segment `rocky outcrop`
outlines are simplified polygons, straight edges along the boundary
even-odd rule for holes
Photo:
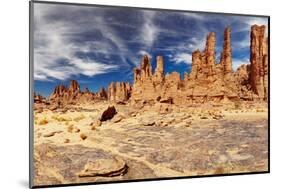
[[[227,26],[224,31],[224,37],[223,48],[221,54],[220,63],[216,62],[215,46],[216,40],[214,31],[207,35],[205,48],[203,52],[196,50],[192,53],[192,66],[190,74],[184,72],[184,79],[182,80],[179,72],[166,73],[164,78],[164,59],[160,55],[156,59],[156,68],[152,77],[151,65],[148,56],[142,57],[141,68],[134,68],[134,81],[132,93],[132,102],[144,101],[161,101],[161,99],[171,99],[174,104],[214,102],[229,102],[235,100],[254,100],[257,95],[265,100],[267,93],[267,83],[268,73],[267,66],[268,62],[267,49],[267,43],[264,38],[264,26],[263,29],[253,29],[256,26],[253,26],[251,37],[251,69],[246,65],[241,66],[234,74],[232,67],[231,29]],[[252,92],[249,86],[252,86]]]
[[[198,72],[201,71],[201,69],[200,71],[201,67],[200,65],[201,65],[202,60],[201,59],[201,52],[198,50],[197,50],[193,52],[192,55],[192,66],[190,75],[190,79],[197,79],[198,77]],[[199,66],[200,66],[200,68],[199,70]]]
[[[34,103],[40,103],[41,105],[41,103],[45,104],[46,102],[46,98],[43,96],[39,94],[34,93]]]
[[[110,159],[100,159],[93,161],[88,162],[84,167],[84,169],[77,175],[80,177],[111,177],[118,176],[122,175],[126,173],[128,167],[125,162],[125,161],[120,158],[114,158]]]
[[[207,37],[207,40],[205,49],[202,53],[198,50],[197,50],[192,53],[192,67],[190,77],[191,80],[202,79],[207,79],[213,77],[222,77],[225,79],[231,79],[233,75],[232,66],[232,56],[230,28],[226,27],[224,33],[224,40],[223,47],[221,55],[220,63],[218,64],[216,63],[215,54],[215,35],[212,31]]]
[[[149,57],[146,55],[142,58],[141,67],[141,80],[144,81],[151,78],[152,76],[152,67],[150,63]]]
[[[123,102],[128,100],[129,98],[128,99],[128,94],[126,90],[126,86],[124,82],[116,82],[116,95],[115,100],[118,102]]]
[[[140,179],[157,178],[155,171],[143,162],[134,160],[120,156],[99,147],[86,147],[85,145],[77,144],[72,145],[70,140],[69,145],[56,145],[47,143],[35,145],[34,150],[34,186],[40,187],[43,185],[55,185],[79,183],[107,182],[112,181],[121,180]],[[121,140],[121,139],[112,137],[112,141],[116,139]],[[119,150],[124,152],[122,145]],[[124,136],[128,136],[125,133]],[[59,179],[57,175],[60,175]]]
[[[206,44],[204,52],[201,53],[199,50],[194,51],[192,54],[192,66],[190,79],[198,79],[207,78],[214,75],[215,71],[216,64],[215,53],[215,42],[216,42],[215,38],[215,34],[216,33],[212,32],[207,35]]]
[[[85,102],[91,102],[97,100],[108,100],[120,104],[127,104],[129,100],[133,103],[140,102],[144,104],[148,102],[148,104],[159,102],[163,102],[172,104],[200,103],[211,102],[227,102],[239,100],[267,100],[268,96],[268,42],[265,36],[265,26],[259,26],[255,25],[251,27],[250,65],[242,65],[234,73],[232,66],[231,31],[229,27],[225,27],[223,46],[219,63],[216,62],[216,37],[214,32],[210,32],[206,38],[206,42],[204,51],[196,50],[192,53],[192,65],[190,74],[184,71],[183,80],[178,72],[165,73],[164,67],[164,59],[161,55],[156,57],[156,66],[153,74],[149,56],[145,55],[141,58],[140,66],[133,70],[134,75],[132,87],[129,82],[111,82],[108,86],[107,91],[102,87],[99,92],[95,93],[90,92],[88,88],[81,92],[79,84],[75,81],[71,81],[68,88],[62,85],[57,86],[49,98],[50,102],[59,106],[62,104],[69,104]],[[39,102],[41,98],[39,96],[33,99]]]
[[[107,98],[107,93],[104,87],[101,87],[100,91],[97,93],[97,96],[98,98],[106,100]]]
[[[68,88],[63,85],[59,85],[55,87],[54,92],[49,96],[48,100],[52,105],[56,104],[57,106],[61,106],[69,104],[86,103],[92,102],[98,100],[107,100],[107,93],[103,87],[102,87],[100,91],[96,93],[91,92],[87,87],[82,91],[80,90],[80,86],[77,81],[73,80],[70,83]]]
[[[114,82],[111,82],[108,87],[108,100],[111,101],[115,101],[116,91],[115,85]]]
[[[140,100],[150,99],[154,99],[157,94],[155,94],[155,89],[156,91],[155,85],[156,85],[161,88],[161,82],[159,82],[162,76],[161,71],[161,57],[157,63],[157,74],[153,76],[152,73],[152,66],[151,66],[149,57],[146,54],[142,59],[140,68],[135,68],[134,71],[134,83],[132,89],[132,96],[135,100],[139,101]],[[155,80],[155,84],[154,86],[154,82]]]
[[[253,91],[257,96],[257,98],[262,99],[267,99],[268,97],[268,45],[268,41],[266,37],[265,39],[265,26],[261,26],[253,25],[251,28],[251,35],[250,56],[250,84]]]
[[[117,83],[111,82],[109,86],[108,87],[108,100],[111,101],[119,103],[123,103],[127,101],[128,101],[131,96],[132,88],[130,84],[131,83],[119,82],[115,82]]]
[[[205,51],[203,57],[205,59],[206,63],[205,72],[202,72],[207,75],[205,76],[210,76],[214,74],[214,68],[216,64],[215,51],[215,45],[216,41],[215,38],[215,34],[216,33],[212,32],[207,36],[206,46]]]
[[[74,97],[75,96],[79,94],[80,92],[80,86],[77,81],[73,80],[72,81],[71,79],[70,84],[68,91],[70,95]]]
[[[161,88],[164,82],[165,77],[164,74],[164,61],[162,56],[157,56],[156,66],[155,71],[153,77],[153,83],[155,84],[156,88]]]

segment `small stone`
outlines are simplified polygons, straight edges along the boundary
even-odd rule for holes
[[[206,116],[201,116],[200,119],[208,119],[208,117]]]
[[[76,127],[73,129],[73,132],[77,133],[80,132],[80,129]]]
[[[99,127],[103,124],[102,123],[100,120],[96,120],[96,121],[90,124],[90,126],[95,127]]]
[[[55,135],[56,134],[58,134],[62,132],[63,131],[54,131],[43,135],[43,137],[51,137]]]
[[[112,119],[113,123],[117,123],[121,121],[123,118],[124,120],[124,116],[120,115],[117,115]]]
[[[81,133],[80,136],[81,139],[83,140],[87,139],[87,136],[85,134]]]
[[[51,137],[55,135],[57,133],[55,132],[49,132],[51,133],[44,134],[43,137]]]
[[[143,120],[142,122],[144,126],[151,126],[155,125],[155,121],[151,120]]]

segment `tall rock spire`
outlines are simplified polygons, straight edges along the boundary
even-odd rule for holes
[[[227,78],[229,78],[232,74],[232,56],[231,39],[231,32],[230,27],[226,27],[224,31],[224,38],[223,49],[221,55],[220,63],[222,67],[224,76]]]
[[[152,75],[152,69],[149,58],[146,54],[142,59],[141,66],[141,79],[143,82],[146,78],[150,78]]]
[[[192,66],[190,75],[190,79],[197,79],[199,69],[201,66],[201,51],[200,53],[199,49],[198,49],[192,53]]]
[[[204,52],[200,52],[198,49],[192,53],[192,66],[191,70],[190,79],[194,80],[195,79],[208,78],[209,76],[213,76],[215,73],[216,62],[215,53],[215,42],[216,42],[215,38],[215,34],[214,32],[210,32],[207,36],[205,48]]]
[[[163,84],[164,78],[164,64],[163,57],[161,56],[157,56],[156,65],[155,71],[153,76],[153,80],[156,85],[161,84]]]
[[[210,70],[211,72],[216,63],[215,52],[215,42],[216,44],[215,34],[214,32],[210,32],[207,37],[205,52],[206,59],[206,63],[208,68],[212,70]]]
[[[116,93],[116,87],[114,82],[111,82],[108,87],[108,100],[111,101],[115,101]]]
[[[252,88],[256,95],[257,94],[259,98],[263,99],[267,98],[267,90],[268,64],[268,46],[266,38],[264,37],[265,33],[265,27],[264,25],[260,26],[254,24],[251,28],[251,34],[250,55],[250,62],[251,64],[250,68],[251,72],[250,77],[250,84]]]
[[[80,91],[80,87],[77,81],[73,80],[70,81],[69,91],[74,94],[77,93],[81,92]]]

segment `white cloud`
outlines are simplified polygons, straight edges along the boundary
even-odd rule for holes
[[[202,21],[206,20],[206,15],[201,13],[190,12],[186,12],[184,13],[179,13],[182,15],[186,16],[187,18],[191,18]]]
[[[268,19],[264,17],[251,17],[245,21],[247,22],[246,23],[250,26],[255,25],[255,24],[258,25],[263,25],[267,26],[268,24]]]
[[[201,37],[194,37],[191,39],[191,43],[189,44],[189,48],[194,50],[199,49],[201,51],[203,51],[205,47],[206,41],[206,35],[202,34]]]
[[[152,11],[144,10],[143,12],[142,10],[144,22],[143,23],[141,31],[141,35],[142,41],[147,48],[151,48],[154,42],[157,38],[159,31],[159,30],[155,25],[153,21],[154,17],[156,13]]]
[[[175,62],[175,64],[179,64],[182,63],[189,65],[192,63],[192,55],[187,53],[180,53],[176,54],[173,58],[172,56],[171,61]]]
[[[145,50],[141,50],[137,53],[142,56],[147,55],[150,59],[152,56],[152,55],[146,51]]]
[[[232,62],[232,67],[235,72],[239,66],[243,64],[249,64],[250,63],[248,58],[244,58],[242,59],[233,59]]]
[[[78,57],[76,54],[77,51],[84,52],[88,52],[92,50],[93,46],[104,53],[110,48],[107,43],[85,43],[83,44],[75,42],[71,37],[76,36],[72,34],[79,35],[79,31],[84,28],[77,26],[72,22],[56,20],[49,21],[46,16],[50,16],[56,7],[37,5],[35,13],[34,48],[34,80],[51,80],[55,79],[62,80],[68,79],[75,75],[81,74],[87,76],[92,76],[114,70],[118,68],[118,65],[107,64],[83,57]],[[116,44],[119,44],[118,48],[123,48],[119,39],[112,35],[113,31],[108,37]],[[90,28],[84,27],[85,31]]]

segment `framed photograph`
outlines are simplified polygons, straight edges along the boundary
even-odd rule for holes
[[[216,176],[269,173],[270,152],[269,137],[269,67],[270,27],[269,16],[205,12],[96,5],[68,3],[30,1],[30,187],[44,187],[171,179]]]

